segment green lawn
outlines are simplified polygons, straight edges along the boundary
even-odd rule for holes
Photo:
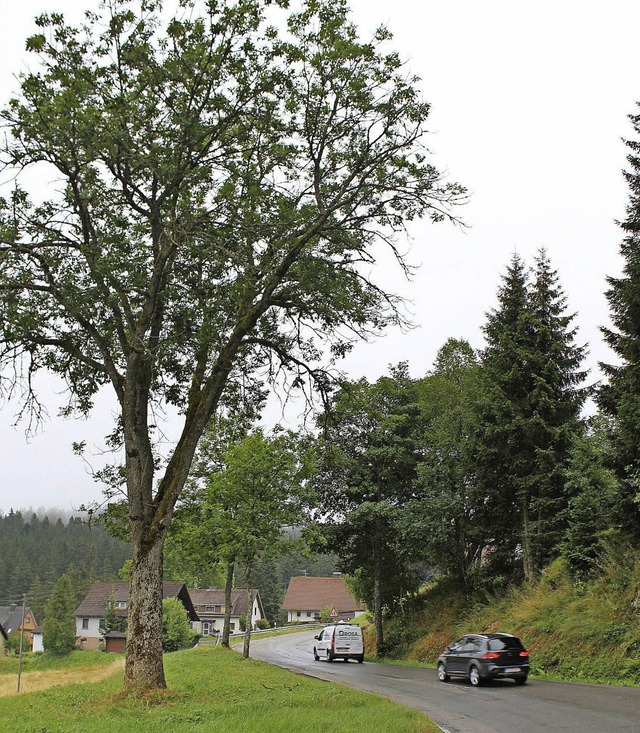
[[[235,652],[220,648],[205,647],[164,656],[169,691],[144,701],[122,697],[122,674],[105,682],[55,687],[45,691],[0,699],[0,720],[13,720],[11,730],[15,733],[130,733],[133,729],[143,732],[198,733],[291,733],[352,733],[375,731],[390,733],[436,733],[439,729],[421,713],[407,709],[381,698],[333,684],[296,675],[256,660],[245,659]]]

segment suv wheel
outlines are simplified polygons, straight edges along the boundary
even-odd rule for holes
[[[319,661],[320,658],[315,647],[314,646],[313,653],[314,659],[315,661]]]
[[[472,686],[477,687],[481,685],[481,678],[479,670],[477,666],[472,665],[469,671],[469,681]]]
[[[449,675],[447,674],[445,666],[443,662],[439,662],[437,669],[437,674],[438,678],[441,682],[445,682],[449,680]]]

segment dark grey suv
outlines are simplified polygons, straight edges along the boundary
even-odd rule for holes
[[[493,679],[510,678],[521,685],[526,683],[529,672],[529,654],[516,636],[500,633],[467,634],[448,646],[438,658],[437,673],[440,681],[445,682],[451,677],[461,677],[469,679],[471,685],[476,686]]]

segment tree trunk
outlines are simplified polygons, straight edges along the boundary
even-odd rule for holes
[[[382,609],[381,572],[382,561],[381,554],[380,541],[377,536],[374,541],[374,588],[373,593],[374,615],[374,621],[376,638],[377,656],[384,656],[384,637],[383,632]]]
[[[227,573],[225,587],[225,609],[223,629],[222,640],[222,645],[228,648],[229,646],[230,628],[230,623],[232,607],[231,594],[233,586],[233,581],[235,565],[234,559],[230,559],[227,564]]]
[[[162,564],[164,536],[159,535],[151,547],[147,548],[141,543],[134,543],[132,569],[130,577],[127,640],[125,671],[125,690],[135,692],[166,688],[166,684],[163,667],[162,644]]]
[[[522,545],[522,553],[524,577],[525,582],[531,582],[534,578],[534,570],[531,543],[529,513],[528,501],[526,497],[522,499],[522,520],[523,524]]]
[[[247,658],[249,657],[252,626],[253,610],[252,584],[249,577],[247,577],[247,605],[246,626],[243,649],[243,657]]]

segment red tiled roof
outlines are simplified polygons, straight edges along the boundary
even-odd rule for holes
[[[357,601],[349,590],[344,579],[340,577],[316,577],[299,576],[291,578],[282,606],[283,610],[290,611],[320,611],[329,606],[335,607],[339,613],[345,613],[365,610],[365,604]]]

